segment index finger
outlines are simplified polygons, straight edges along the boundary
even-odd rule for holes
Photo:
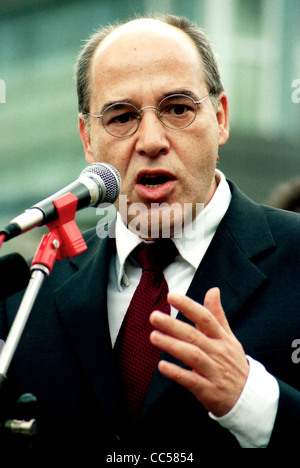
[[[220,338],[223,334],[223,330],[217,320],[211,312],[206,308],[200,304],[190,298],[186,296],[175,293],[170,292],[168,295],[168,302],[177,309],[187,318],[194,323],[201,332],[208,336],[212,338]]]

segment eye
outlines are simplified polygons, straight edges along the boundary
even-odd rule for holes
[[[124,113],[117,115],[111,118],[111,123],[124,124],[125,124],[132,120],[132,119],[136,119],[137,117],[134,113],[130,112],[124,112]]]
[[[188,98],[184,97],[177,96],[175,97],[171,97],[164,100],[161,104],[159,111],[162,115],[171,117],[182,116],[186,115],[191,112],[193,113],[195,111],[195,107],[193,101]]]
[[[184,114],[184,113],[189,111],[190,110],[187,105],[181,104],[175,104],[171,106],[170,105],[169,111],[171,114],[180,115]]]
[[[103,123],[108,126],[111,125],[125,125],[133,121],[136,121],[139,117],[137,110],[133,106],[129,105],[122,104],[118,104],[110,107],[106,109],[103,115]]]

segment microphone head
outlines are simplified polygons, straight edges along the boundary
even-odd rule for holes
[[[11,253],[0,258],[0,300],[3,300],[12,295],[22,290],[27,286],[31,276],[29,267],[27,263],[23,257],[19,254],[15,253]]]
[[[80,176],[89,176],[89,174],[93,174],[97,175],[104,184],[105,188],[105,193],[99,203],[103,202],[114,203],[117,199],[120,193],[121,187],[121,178],[119,173],[117,169],[111,165],[107,163],[101,163],[96,162],[89,165],[81,172]]]

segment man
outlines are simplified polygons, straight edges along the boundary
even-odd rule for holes
[[[114,448],[128,447],[198,452],[215,447],[276,447],[296,440],[294,423],[300,420],[300,389],[297,366],[292,359],[292,344],[300,335],[298,307],[300,296],[296,283],[300,274],[297,257],[300,221],[297,216],[258,206],[247,198],[216,169],[219,147],[227,142],[229,132],[227,100],[210,47],[203,33],[184,19],[169,16],[158,19],[139,19],[95,33],[80,55],[77,66],[79,109],[79,130],[87,162],[102,161],[112,164],[121,172],[122,188],[114,234],[106,237],[93,231],[86,234],[88,251],[71,260],[58,262],[38,298],[16,355],[9,378],[14,397],[29,390],[38,398],[41,443],[61,440]],[[163,270],[168,284],[171,315],[154,310],[149,319],[155,329],[149,336],[153,349],[162,349],[161,358],[153,375],[137,420],[133,425],[128,425],[121,410],[115,360],[124,317],[141,275],[141,268],[132,258],[132,252],[141,241],[162,245],[166,218],[169,224],[169,235],[178,249],[174,261]],[[2,308],[1,337],[5,335],[14,315],[18,298],[12,298]],[[179,229],[188,218],[197,231],[194,239]],[[121,206],[122,196],[126,198],[126,211]]]

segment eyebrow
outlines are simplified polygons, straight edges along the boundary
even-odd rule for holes
[[[199,99],[198,97],[193,91],[185,89],[176,89],[169,92],[163,94],[160,99],[159,102],[165,98],[175,94],[182,94],[186,95],[190,97],[196,101]],[[110,106],[121,103],[122,104],[131,104],[138,108],[138,107],[132,99],[125,99],[127,98],[123,99],[111,101],[106,102],[102,107],[100,111],[100,115]]]
[[[100,114],[104,114],[102,113],[109,107],[116,104],[130,104],[135,105],[133,101],[134,100],[128,99],[119,99],[121,100],[109,101],[104,104],[100,111]]]
[[[170,92],[166,93],[165,93],[162,99],[163,99],[166,97],[176,94],[182,94],[190,97],[195,100],[196,100],[200,99],[198,97],[193,91],[185,89],[177,89]]]

